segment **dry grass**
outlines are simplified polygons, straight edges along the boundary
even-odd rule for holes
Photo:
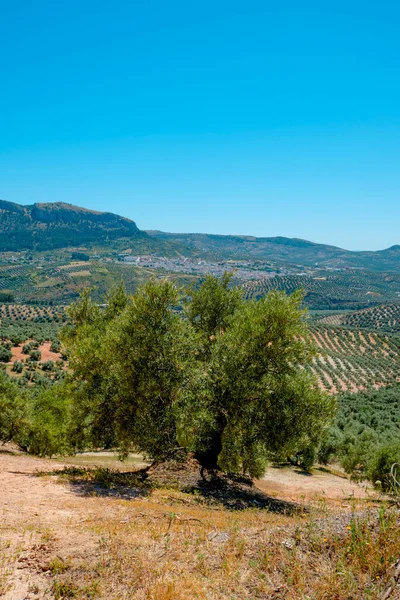
[[[174,600],[193,598],[208,600],[249,598],[324,599],[377,598],[387,577],[390,566],[400,554],[399,519],[394,510],[381,509],[378,515],[374,511],[339,522],[326,516],[289,517],[258,510],[231,512],[192,505],[185,496],[176,492],[166,494],[159,491],[149,500],[136,502],[135,507],[119,505],[118,517],[96,517],[85,522],[85,526],[98,540],[98,550],[91,556],[71,561],[65,569],[55,574],[53,585],[57,597]]]
[[[391,566],[400,556],[399,510],[378,500],[359,499],[340,507],[328,498],[308,499],[304,509],[289,514],[258,508],[226,509],[223,502],[217,503],[201,493],[187,493],[174,489],[143,487],[140,480],[128,474],[102,469],[95,471],[69,468],[61,474],[53,471],[54,463],[10,456],[8,475],[19,495],[25,483],[35,499],[35,507],[30,506],[26,498],[19,511],[9,502],[9,512],[0,527],[0,581],[4,591],[16,558],[29,585],[24,595],[5,595],[6,600],[24,598],[135,600],[242,600],[246,599],[337,600],[380,598],[390,576]],[[127,476],[136,493],[125,499]],[[6,539],[13,539],[13,552],[7,545]],[[40,466],[42,477],[32,477]],[[81,480],[92,487],[77,485]]]

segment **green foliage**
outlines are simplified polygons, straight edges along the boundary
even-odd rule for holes
[[[93,443],[106,445],[117,444],[123,454],[132,446],[156,459],[164,457],[176,447],[175,424],[173,408],[184,373],[184,365],[188,345],[187,326],[173,309],[179,299],[176,288],[168,282],[150,282],[137,291],[134,297],[128,301],[122,285],[114,288],[107,298],[106,309],[102,310],[93,303],[89,293],[85,292],[77,303],[70,308],[71,324],[63,331],[62,338],[67,347],[75,378],[82,383],[77,393],[76,409],[80,420],[85,426],[84,436]]]
[[[7,363],[11,361],[12,355],[11,351],[6,347],[2,345],[0,345],[0,362]]]
[[[209,359],[202,363],[193,382],[184,390],[178,415],[179,429],[183,443],[195,451],[204,466],[213,467],[217,465],[228,471],[241,471],[254,476],[261,475],[268,457],[289,454],[298,448],[316,444],[320,435],[333,417],[335,402],[319,390],[313,377],[300,367],[308,363],[314,355],[314,349],[308,337],[307,327],[301,307],[302,295],[298,292],[289,297],[282,293],[274,292],[257,302],[253,301],[241,304],[230,320],[226,321],[229,326],[216,332]],[[198,306],[210,307],[214,291],[206,284],[197,294],[206,296]]]
[[[14,361],[12,368],[12,372],[13,371],[20,374],[21,373],[22,373],[24,367],[24,363],[21,361]]]
[[[178,302],[178,294],[176,288],[168,282],[150,282],[136,292],[131,302],[108,330],[105,340],[108,364],[113,373],[113,380],[117,391],[115,399],[116,413],[116,435],[122,446],[126,441],[132,443],[139,449],[156,460],[166,456],[177,447],[173,407],[178,397],[180,386],[185,376],[186,359],[190,341],[190,335],[185,323],[171,308]]]
[[[0,441],[4,443],[13,440],[17,442],[24,431],[27,423],[26,406],[26,399],[20,388],[4,374],[0,372]]]
[[[3,303],[7,302],[7,303],[15,301],[14,300],[14,294],[10,292],[0,292],[0,303]]]
[[[339,397],[339,407],[335,426],[330,429],[323,442],[318,458],[326,463],[332,456],[338,456],[344,469],[354,477],[359,479],[368,478],[373,482],[380,480],[382,488],[387,489],[389,472],[392,462],[399,462],[400,418],[400,385],[396,384],[391,387],[352,394],[345,394]]]
[[[59,340],[54,340],[51,342],[50,351],[53,352],[60,352],[61,348],[61,345]]]
[[[375,450],[374,454],[370,460],[368,465],[367,472],[368,478],[373,482],[375,486],[381,488],[385,491],[398,491],[396,483],[392,477],[391,472],[393,465],[400,466],[400,440],[379,447]],[[397,469],[394,473],[398,473]]]
[[[74,261],[88,261],[90,260],[90,256],[88,254],[81,252],[76,252],[76,251],[71,253],[71,260]]]
[[[156,460],[162,460],[180,450],[193,450],[203,466],[258,476],[262,474],[267,460],[301,452],[304,464],[312,461],[320,438],[335,413],[335,401],[320,390],[313,376],[304,368],[315,356],[315,349],[310,340],[300,292],[289,297],[281,292],[273,292],[258,302],[243,300],[240,291],[230,286],[230,277],[226,275],[220,280],[208,276],[198,289],[191,290],[184,303],[184,311],[180,310],[181,297],[175,286],[167,281],[151,281],[138,288],[134,296],[128,297],[122,284],[112,289],[103,305],[95,304],[88,289],[68,310],[69,322],[62,331],[61,338],[69,359],[71,375],[63,381],[51,385],[31,366],[24,377],[41,383],[31,389],[25,409],[27,424],[19,443],[33,453],[44,455],[72,452],[76,449],[90,446],[119,447],[122,456],[133,448]],[[38,351],[29,343],[24,350],[34,357]]]
[[[16,321],[9,319],[3,319],[0,325],[0,338],[3,339],[10,340],[14,345],[18,345],[28,339],[34,339],[41,343],[50,340],[56,340],[59,328],[57,323],[39,323],[24,321]]]
[[[188,318],[195,330],[205,337],[207,343],[210,338],[226,328],[230,319],[235,312],[243,303],[243,291],[238,288],[230,287],[234,275],[225,273],[220,280],[210,275],[207,275],[200,288],[192,288],[189,292],[189,298],[186,303],[185,307]]]
[[[31,392],[28,413],[29,426],[23,439],[23,444],[29,452],[42,456],[51,456],[57,454],[69,454],[74,452],[75,446],[75,438],[71,419],[72,415],[71,386],[65,382],[45,388],[37,388]]]
[[[40,361],[41,359],[41,352],[37,349],[32,349],[29,354],[30,358],[30,360],[35,361]]]
[[[41,367],[43,371],[53,371],[55,367],[55,365],[53,361],[49,360],[41,364]]]

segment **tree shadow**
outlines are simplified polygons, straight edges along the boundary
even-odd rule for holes
[[[12,450],[10,450],[6,448],[0,447],[0,454],[3,454],[11,456],[17,456],[18,454],[18,453]]]
[[[263,509],[276,513],[291,515],[308,512],[303,506],[296,503],[271,497],[255,486],[252,481],[246,478],[219,474],[207,480],[203,479],[199,479],[196,486],[187,487],[181,490],[202,497],[209,503],[213,505],[221,505],[228,510]]]
[[[294,469],[294,471],[296,474],[304,476],[311,477],[313,476],[313,473],[304,469],[298,468]]]
[[[36,477],[58,477],[59,480],[68,483],[73,492],[80,496],[87,497],[103,497],[130,500],[140,498],[148,495],[152,486],[147,480],[145,469],[132,472],[123,472],[101,467],[88,468],[68,467],[63,467],[65,468],[25,474]]]
[[[255,486],[251,480],[245,477],[229,474],[216,473],[206,479],[200,476],[199,470],[192,470],[186,471],[179,466],[173,478],[163,479],[159,469],[154,471],[149,467],[130,472],[123,472],[101,467],[91,468],[66,467],[62,469],[25,474],[36,477],[57,477],[59,481],[65,481],[77,495],[87,497],[102,497],[131,500],[147,496],[156,488],[174,489],[191,495],[201,502],[205,502],[209,506],[223,507],[230,510],[259,509],[265,509],[277,513],[292,515],[307,512],[304,506],[292,502],[271,497]]]

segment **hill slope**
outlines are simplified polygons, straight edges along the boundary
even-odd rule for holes
[[[377,389],[400,381],[400,341],[398,337],[375,332],[359,330],[352,330],[340,327],[318,326],[312,328],[312,335],[321,352],[315,359],[310,369],[318,378],[323,388],[329,392],[334,394],[348,391],[355,392],[373,387]]]
[[[132,220],[107,212],[99,212],[60,202],[50,203],[41,203],[25,206],[0,200],[0,252],[28,250],[42,251],[80,246],[107,246],[117,250],[123,246],[131,248],[134,254],[157,254],[161,256],[175,256],[194,257],[214,261],[231,259],[236,260],[265,261],[273,263],[274,268],[283,265],[296,265],[302,267],[356,268],[379,272],[400,273],[400,246],[393,246],[385,250],[374,252],[353,252],[329,245],[319,244],[296,238],[274,237],[257,238],[252,236],[195,234],[175,234],[156,231],[141,231]]]
[[[400,304],[387,303],[348,313],[325,317],[319,319],[319,323],[323,324],[340,325],[344,325],[361,329],[379,330],[390,333],[400,333]]]
[[[329,245],[315,243],[296,238],[276,237],[259,238],[250,236],[232,235],[188,234],[178,234],[155,231],[146,231],[150,236],[159,240],[168,241],[175,244],[184,256],[196,256],[216,260],[229,259],[252,260],[268,260],[278,264],[298,264],[306,266],[313,266],[317,264],[322,267],[340,268],[344,267],[368,269],[372,271],[383,272],[400,272],[400,246],[396,246],[380,251],[350,251]]]
[[[296,276],[292,275],[286,276],[278,276],[260,280],[253,280],[246,282],[243,286],[246,299],[259,299],[272,290],[282,290],[290,294],[299,288],[304,289],[306,305],[312,309],[348,309],[361,308],[383,302],[392,302],[398,299],[398,293],[400,289],[400,277],[396,274],[371,273],[364,271],[349,272],[330,274],[324,277]],[[331,324],[347,324],[341,319],[342,315],[328,316],[324,322]]]
[[[109,213],[103,213],[86,209],[61,202],[24,206],[0,200],[0,251],[36,250],[41,251],[89,244],[100,244],[121,238],[148,238],[147,234],[139,230],[134,222],[126,218]]]

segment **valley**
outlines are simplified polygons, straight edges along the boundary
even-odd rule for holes
[[[393,562],[399,553],[398,513],[390,503],[395,489],[387,469],[400,458],[400,267],[397,247],[378,253],[354,253],[301,240],[142,232],[130,220],[64,205],[20,209],[0,203],[0,229],[13,231],[9,243],[4,236],[0,254],[0,398],[1,418],[0,477],[3,486],[0,534],[0,594],[7,600],[46,598],[53,600],[97,598],[151,600],[207,599],[240,598],[306,599],[380,597],[393,579]],[[92,314],[107,326],[108,311],[118,310],[119,294],[128,293],[123,303],[172,283],[175,295],[171,320],[187,315],[185,305],[208,281],[222,282],[229,272],[229,294],[238,294],[246,305],[261,305],[276,292],[291,296],[302,290],[301,308],[315,356],[303,367],[326,403],[337,403],[336,414],[317,442],[284,455],[269,454],[266,474],[253,480],[221,473],[217,478],[200,478],[197,459],[190,452],[184,463],[172,460],[153,468],[147,453],[124,455],[113,437],[107,438],[109,412],[96,431],[105,432],[105,442],[79,435],[81,404],[69,412],[80,392],[109,350],[98,353],[103,324],[90,348],[84,335],[79,360],[65,343],[81,317],[90,331]],[[91,365],[80,384],[75,378],[83,358]],[[122,347],[137,355],[122,327],[123,342],[114,347],[114,354]],[[102,394],[99,371],[92,395]],[[87,311],[79,297],[90,288]],[[29,494],[29,501],[20,502],[15,510],[16,498]],[[363,561],[367,543],[371,560]],[[150,344],[157,347],[159,331]],[[71,306],[80,307],[71,318]],[[137,326],[128,331],[133,339]],[[125,395],[135,388],[129,384]]]

